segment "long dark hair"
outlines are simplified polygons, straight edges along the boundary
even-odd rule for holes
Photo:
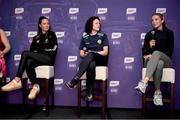
[[[48,18],[44,16],[40,16],[38,22],[38,34],[42,32],[42,30],[40,26],[39,26],[41,23],[43,19],[47,19],[49,22],[49,19]],[[50,25],[48,32],[51,31],[51,27]]]
[[[160,17],[161,20],[164,20],[163,24],[162,22],[163,27],[167,27],[166,26],[165,20],[163,14],[159,13],[154,13],[152,16],[156,15]]]
[[[93,26],[93,22],[96,18],[97,19],[100,21],[99,17],[97,16],[93,16],[89,18],[86,23],[85,27],[85,31],[88,35],[89,34],[92,32]],[[101,23],[100,25],[100,30],[98,32],[102,31],[101,30]]]

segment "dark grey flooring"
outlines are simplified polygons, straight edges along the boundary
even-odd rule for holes
[[[54,109],[50,109],[49,115],[47,117],[47,114],[43,111],[42,110],[42,106],[38,106],[34,107],[31,105],[27,106],[24,108],[23,109],[22,105],[2,105],[1,103],[0,108],[0,119],[101,119],[101,109],[99,108],[82,108],[80,118],[78,118],[77,113],[77,109],[78,108],[74,107],[56,106]],[[141,119],[143,118],[142,113],[140,109],[124,109],[110,108],[107,110],[107,114],[106,119]],[[157,108],[154,108],[147,111],[145,117],[147,119],[171,119],[170,112],[168,109]],[[173,117],[175,119],[180,119],[180,110],[175,110]]]

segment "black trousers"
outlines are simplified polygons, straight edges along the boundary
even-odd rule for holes
[[[87,54],[88,55],[84,57],[86,58],[83,58],[79,66],[79,69],[77,73],[74,78],[74,79],[78,80],[76,79],[80,79],[80,78],[87,70],[87,79],[86,83],[87,91],[88,95],[90,93],[92,93],[94,80],[95,80],[95,67],[98,66],[107,66],[107,57],[101,56],[100,54],[91,52]]]
[[[28,51],[23,51],[21,55],[21,58],[18,69],[16,76],[17,77],[22,78],[22,76],[25,69],[29,78],[32,83],[32,84],[36,84],[38,82],[36,78],[35,67],[39,66],[40,65],[51,65],[53,64],[53,60],[47,55],[41,53],[37,53]]]

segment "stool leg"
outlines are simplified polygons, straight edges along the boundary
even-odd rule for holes
[[[2,100],[2,103],[6,105],[7,104],[7,93],[6,92],[2,92],[0,88],[0,97],[2,97],[0,98],[0,102]],[[0,78],[0,87],[1,87],[3,86],[6,85],[6,77],[5,76],[2,76],[2,78]],[[2,99],[2,98],[4,98]]]
[[[33,101],[35,107],[37,104],[37,99],[36,97]]]
[[[81,81],[80,81],[77,86],[78,88],[78,116],[80,119],[81,106]]]
[[[146,94],[142,94],[142,117],[145,118],[146,106]]]
[[[27,90],[26,86],[27,84],[27,79],[22,79],[21,83],[22,81],[22,95],[23,109],[23,113],[25,110],[24,111],[26,104]]]
[[[175,117],[174,116],[174,85],[175,84],[171,83],[171,91],[170,89],[171,93],[171,118]]]
[[[47,113],[48,116],[49,114],[49,87],[48,83],[49,85],[49,80],[47,78],[45,81],[45,109]]]
[[[54,109],[55,104],[54,103],[54,79],[53,77],[51,82],[52,86],[52,87],[48,89],[51,89],[51,100],[52,108]]]
[[[106,107],[106,81],[102,81],[102,118],[105,118],[106,110],[105,105]]]

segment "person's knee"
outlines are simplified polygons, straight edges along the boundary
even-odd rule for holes
[[[94,70],[96,66],[95,62],[91,62],[88,67],[88,71],[93,71]]]
[[[27,64],[26,64],[28,68],[32,63],[34,61],[30,59],[27,59]]]
[[[161,60],[158,62],[157,69],[163,69],[164,65],[164,61]]]
[[[160,55],[160,51],[157,51],[157,50],[153,52],[152,55],[153,56],[159,57],[158,56]]]

